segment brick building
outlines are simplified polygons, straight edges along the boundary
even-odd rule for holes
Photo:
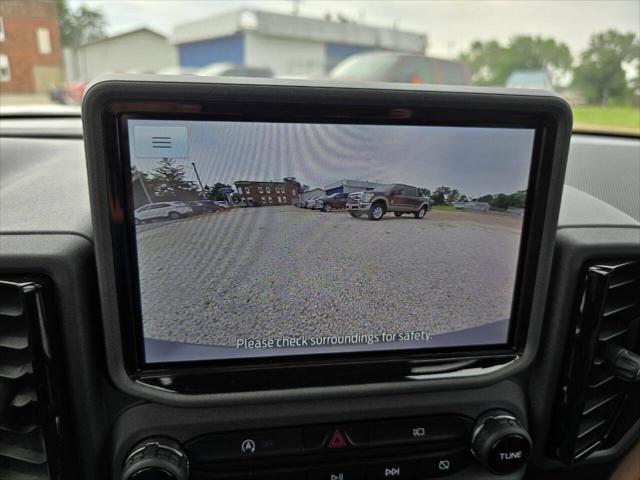
[[[263,206],[294,205],[298,200],[298,192],[300,185],[297,181],[293,180],[285,179],[285,181],[279,182],[240,181],[234,182],[240,201],[250,206]]]
[[[57,8],[56,2],[32,0],[4,1],[0,2],[0,92],[5,93],[46,93],[54,86],[60,83],[62,79],[61,50]]]

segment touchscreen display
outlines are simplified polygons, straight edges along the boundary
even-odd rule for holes
[[[427,126],[160,120],[128,119],[127,124],[132,200],[145,357],[149,363],[450,347],[454,348],[507,345],[535,130],[531,129]]]

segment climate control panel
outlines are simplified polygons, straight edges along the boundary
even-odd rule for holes
[[[185,441],[180,446],[176,441],[161,437],[145,439],[133,448],[127,458],[121,480],[229,480],[260,479],[335,480],[422,479],[443,477],[480,464],[491,474],[500,475],[516,472],[525,466],[531,449],[531,437],[513,414],[504,410],[491,410],[474,420],[462,415],[440,415],[365,422],[313,425],[301,427],[205,434]]]

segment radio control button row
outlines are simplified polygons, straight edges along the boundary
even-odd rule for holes
[[[245,473],[236,474],[223,472],[204,477],[202,479],[221,480],[397,480],[445,477],[464,469],[472,463],[472,455],[465,447],[455,450],[423,455],[414,455],[410,457],[390,458],[383,460],[364,459],[360,462],[345,465],[335,464],[328,466],[319,465],[315,466],[309,466],[308,470],[295,468],[282,470],[257,470]]]
[[[459,416],[440,416],[438,417],[427,417],[414,419],[386,421],[371,424],[370,428],[369,443],[371,447],[407,444],[464,441],[469,437],[473,425],[473,421],[465,417]]]
[[[189,442],[185,446],[192,464],[198,464],[221,461],[289,455],[307,453],[328,453],[376,447],[430,443],[467,442],[474,422],[466,417],[451,415],[407,419],[391,420],[369,423],[343,424],[261,431],[254,431],[204,435]]]
[[[206,462],[254,458],[268,456],[277,456],[303,453],[302,429],[284,429],[280,430],[208,435],[198,438],[186,444],[186,448],[192,463],[206,463]]]

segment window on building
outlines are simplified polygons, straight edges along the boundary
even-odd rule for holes
[[[3,19],[4,18],[0,17],[0,42],[3,42],[5,39],[5,31],[4,26]]]
[[[258,192],[261,193],[263,193],[263,187],[261,186],[258,187]]]
[[[280,203],[281,205],[282,201],[282,200],[280,196],[277,197],[278,203]]]
[[[6,54],[0,54],[0,81],[7,82],[11,80],[11,73],[9,59]]]
[[[272,204],[273,204],[273,199],[270,195],[269,197],[269,203]]]
[[[292,189],[291,194],[292,197],[296,195],[296,193],[294,189],[293,191]]]
[[[50,32],[48,28],[38,28],[36,31],[37,45],[38,53],[45,55],[52,53],[52,49]]]
[[[264,196],[261,197],[262,203],[266,203],[266,200]]]
[[[238,187],[238,194],[242,194],[242,187]]]
[[[245,187],[244,190],[247,195],[251,193],[250,191],[250,187]]]
[[[271,193],[271,189],[268,185],[266,188],[266,193]],[[276,190],[277,192],[277,187]]]

